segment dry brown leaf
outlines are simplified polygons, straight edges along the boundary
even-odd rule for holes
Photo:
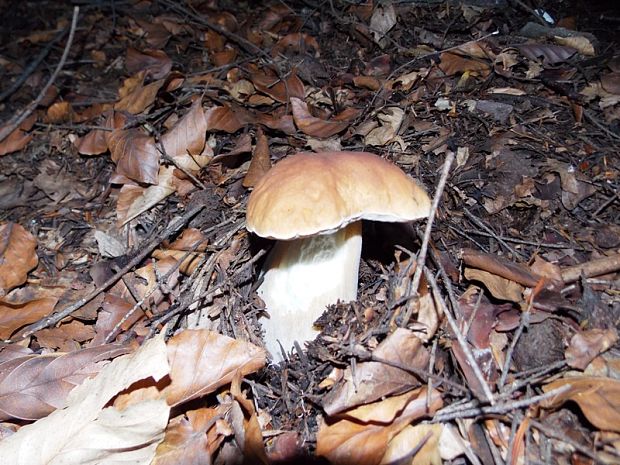
[[[201,103],[201,99],[196,99],[188,113],[175,124],[173,128],[162,136],[161,141],[168,156],[174,159],[175,163],[181,167],[189,171],[197,171],[203,167],[210,161],[212,153],[211,149],[206,143],[207,121]]]
[[[271,51],[272,58],[281,54],[285,55],[298,54],[310,54],[314,51],[313,55],[318,58],[320,49],[317,40],[308,34],[304,33],[290,33],[280,39],[274,46]]]
[[[59,101],[54,103],[49,107],[46,112],[47,121],[51,123],[59,123],[70,120],[73,114],[72,105],[67,101]]]
[[[19,151],[26,147],[28,143],[33,139],[33,135],[27,133],[21,129],[17,128],[10,133],[4,140],[0,142],[0,156],[8,154],[14,152]],[[0,130],[4,128],[0,127]]]
[[[159,170],[158,181],[157,185],[149,186],[148,188],[127,184],[122,187],[119,196],[117,203],[117,222],[120,227],[135,218],[155,205],[173,193],[176,189],[175,185],[174,168],[170,166],[161,166]]]
[[[125,65],[130,74],[135,74],[144,70],[145,77],[149,76],[156,80],[161,79],[167,76],[171,70],[172,66],[172,61],[163,50],[145,50],[141,52],[129,46],[127,50]]]
[[[472,268],[465,268],[464,272],[464,276],[467,280],[481,282],[495,298],[518,303],[523,301],[523,291],[526,290],[522,286],[515,282],[497,275],[485,271]]]
[[[28,465],[50,463],[131,463],[138,465],[149,465],[153,459],[157,445],[163,438],[170,408],[163,400],[147,401],[133,405],[121,412],[112,407],[104,408],[112,398],[138,381],[150,378],[159,380],[169,373],[165,344],[162,337],[155,337],[147,342],[133,354],[118,357],[93,378],[88,379],[70,392],[64,409],[55,411],[31,425],[25,426],[11,436],[0,442],[0,458],[13,465]]]
[[[13,359],[0,364],[0,420],[14,419],[33,420],[44,417],[57,409],[63,408],[68,394],[75,386],[80,384],[85,378],[90,377],[99,372],[106,363],[99,363],[111,359],[128,352],[127,348],[116,345],[107,345],[66,353],[57,353],[45,355],[32,355]]]
[[[125,111],[133,114],[137,114],[141,113],[153,104],[158,92],[165,82],[165,80],[161,79],[153,82],[145,86],[142,83],[145,72],[141,72],[125,81],[125,86],[118,91],[122,98],[114,105],[114,109],[118,111]]]
[[[208,242],[205,236],[198,229],[192,228],[185,229],[180,237],[164,249],[158,249],[153,252],[153,257],[160,259],[167,257],[172,257],[177,261],[184,260],[178,268],[183,274],[190,275],[195,270],[204,255],[203,253],[206,249]],[[193,251],[187,255],[188,251]]]
[[[404,404],[400,401],[395,401],[389,398],[364,407],[365,413],[365,422],[353,421],[346,419],[338,420],[331,424],[322,424],[318,429],[316,454],[327,458],[331,463],[363,465],[378,465],[388,449],[391,440],[404,428],[414,420],[432,414],[443,405],[439,392],[435,390],[431,391],[431,403],[427,406],[426,388],[420,388],[398,397],[407,400]],[[376,419],[373,419],[372,411],[376,412]],[[416,444],[410,444],[412,450]],[[347,416],[352,412],[346,412]]]
[[[94,329],[96,334],[90,345],[95,346],[102,344],[120,321],[128,315],[126,321],[120,327],[124,332],[145,316],[140,309],[129,316],[129,313],[135,305],[122,297],[107,292],[101,305],[101,309],[98,314]]]
[[[549,170],[559,174],[562,189],[561,200],[565,208],[572,210],[578,206],[581,201],[596,193],[596,188],[588,182],[584,175],[578,172],[574,167],[567,163],[563,163],[553,159],[547,159],[546,164]]]
[[[172,337],[168,342],[168,356],[171,366],[171,384],[164,389],[163,393],[169,405],[174,406],[205,395],[230,382],[238,369],[244,376],[264,366],[266,358],[265,350],[244,341],[237,340],[206,330],[186,330]]]
[[[489,74],[491,70],[491,62],[485,60],[463,56],[455,52],[444,52],[439,55],[441,60],[438,66],[444,73],[450,76],[461,73],[469,73],[476,72],[483,76],[485,76]]]
[[[143,133],[138,129],[131,129],[127,130],[115,129],[108,137],[108,144],[111,154],[111,158],[116,164],[116,172],[128,178],[141,183],[152,184],[158,184],[158,177],[160,154],[155,145],[153,138]]]
[[[323,408],[330,415],[376,400],[384,396],[405,391],[420,384],[417,378],[408,372],[382,362],[363,362],[357,364],[353,372],[349,366],[345,371],[344,380],[323,397]],[[373,352],[373,357],[405,367],[415,368],[425,370],[427,366],[429,356],[421,341],[413,332],[403,328],[398,328],[383,341],[379,345]]]
[[[388,42],[385,36],[396,24],[397,22],[396,12],[391,2],[387,2],[386,4],[380,4],[375,8],[370,20],[369,26],[374,37],[374,41],[382,47],[386,45]]]
[[[443,462],[440,453],[440,438],[444,427],[440,424],[419,424],[414,426],[408,425],[391,440],[387,449],[381,460],[381,465],[385,465],[397,463],[402,460],[406,460],[406,465],[441,465]],[[419,448],[413,457],[408,458],[413,450]]]
[[[471,249],[467,248],[463,248],[460,255],[465,264],[491,273],[528,287],[534,287],[538,284],[540,277],[534,274],[527,266],[513,262],[505,258]]]
[[[271,164],[269,146],[267,137],[263,133],[262,129],[258,128],[256,135],[256,145],[254,149],[249,168],[243,181],[243,187],[254,187],[267,171],[271,168]]]
[[[277,101],[283,103],[287,103],[292,96],[303,100],[305,93],[304,86],[301,80],[299,79],[294,71],[282,81],[276,74],[265,71],[257,71],[251,75],[251,79],[256,89]]]
[[[569,366],[582,370],[584,370],[595,357],[606,351],[618,341],[618,334],[615,328],[610,329],[594,329],[577,332],[571,339],[570,344],[565,353],[566,360]]]
[[[557,380],[544,386],[543,391],[548,392],[569,385],[569,390],[542,402],[542,406],[546,408],[555,408],[567,401],[571,400],[577,403],[585,416],[594,426],[602,430],[620,432],[620,380],[608,378],[586,377],[571,377]]]
[[[404,150],[406,145],[402,138],[397,135],[403,121],[405,112],[401,108],[395,107],[391,107],[385,109],[376,115],[380,123],[380,126],[372,130],[365,136],[364,141],[367,145],[382,146],[387,145],[397,141],[400,145],[402,150]]]
[[[213,107],[205,110],[205,116],[207,123],[207,130],[212,131],[217,130],[229,133],[233,133],[252,121],[252,119],[248,113],[241,109],[237,108],[233,109],[228,106],[223,107]]]
[[[38,257],[36,253],[36,249],[37,243],[35,237],[22,226],[14,222],[0,224],[0,297],[4,296],[13,288],[26,282],[28,272],[37,266],[38,262]]]
[[[69,352],[81,349],[80,343],[93,339],[95,332],[93,325],[87,325],[77,320],[70,321],[72,322],[62,324],[57,327],[41,330],[36,333],[37,342],[42,347],[53,350],[58,350],[62,352]]]
[[[529,43],[516,45],[515,48],[524,56],[533,61],[537,61],[541,60],[544,65],[552,65],[566,61],[568,59],[575,54],[577,50],[574,48],[565,46],[549,44]]]
[[[79,153],[83,155],[98,155],[108,151],[108,146],[106,136],[106,131],[98,129],[93,129],[83,136],[78,138],[74,142],[74,144]]]
[[[223,417],[228,413],[229,407],[223,404],[215,408],[203,408],[196,410],[192,410],[172,419],[168,425],[163,442],[159,445],[152,465],[201,465],[210,462],[210,458],[226,436],[219,432],[217,426],[217,417]]]
[[[331,121],[323,120],[314,116],[309,112],[308,105],[298,98],[290,98],[294,121],[298,128],[305,134],[319,138],[328,138],[344,130],[349,126],[349,122],[341,121]]]

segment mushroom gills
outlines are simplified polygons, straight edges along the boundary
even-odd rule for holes
[[[297,340],[303,349],[303,342],[314,339],[319,331],[314,328],[314,323],[325,310],[326,306],[341,301],[346,302],[355,300],[357,295],[358,276],[362,242],[361,221],[356,221],[330,234],[324,234],[286,241],[278,241],[270,252],[263,270],[263,281],[258,290],[259,295],[265,303],[270,318],[261,320],[265,335],[265,344],[275,362],[282,361],[281,346],[288,354]]]

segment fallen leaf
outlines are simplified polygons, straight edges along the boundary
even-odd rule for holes
[[[432,414],[443,405],[439,392],[435,390],[431,391],[431,401],[427,407],[426,388],[420,388],[402,395],[396,401],[390,398],[362,407],[366,413],[363,421],[344,419],[339,419],[332,423],[321,424],[317,436],[316,454],[326,458],[332,463],[363,465],[378,465],[388,449],[391,440],[410,423],[415,420]],[[372,412],[376,412],[377,418],[373,417]],[[345,412],[348,417],[352,412]],[[410,444],[412,449],[416,444]],[[353,413],[362,409],[358,408]]]
[[[74,142],[74,144],[79,153],[83,155],[98,155],[108,151],[108,146],[106,138],[106,131],[99,129],[93,129],[83,136],[78,138]]]
[[[583,36],[576,35],[565,37],[555,36],[554,41],[560,45],[575,49],[581,54],[587,56],[595,56],[596,53],[593,45],[589,39]]]
[[[290,98],[294,121],[298,128],[305,134],[319,138],[328,138],[344,130],[349,126],[349,122],[343,121],[328,121],[315,117],[309,112],[308,105],[300,99],[296,98]]]
[[[440,453],[439,444],[441,435],[444,428],[442,424],[420,424],[416,425],[408,425],[391,440],[385,453],[381,460],[380,464],[385,465],[397,463],[402,460],[406,460],[407,465],[441,465],[443,462]],[[418,449],[415,454],[411,456],[413,450]]]
[[[73,388],[81,383],[85,378],[93,376],[101,370],[106,363],[100,363],[128,352],[126,347],[115,345],[106,345],[87,349],[83,349],[68,353],[57,353],[45,355],[31,355],[24,357],[15,358],[0,364],[0,421],[10,419],[33,420],[44,417],[52,412],[65,406],[66,397]]]
[[[256,143],[251,160],[250,165],[242,183],[244,187],[254,187],[257,183],[270,168],[271,166],[270,154],[268,140],[261,129],[259,128],[256,135]]]
[[[395,9],[391,2],[387,2],[389,3],[377,5],[370,19],[369,27],[372,32],[374,37],[374,41],[382,47],[386,45],[389,42],[385,39],[385,35],[395,26],[397,22]]]
[[[14,129],[4,140],[0,142],[0,156],[19,151],[26,147],[28,143],[33,139],[33,135],[27,133],[19,128]],[[4,127],[0,127],[0,133],[3,128]]]
[[[309,34],[294,32],[286,35],[279,40],[273,47],[271,51],[271,56],[276,57],[281,54],[288,56],[292,54],[311,54],[308,52],[314,52],[313,55],[318,58],[320,49],[317,40]]]
[[[468,280],[482,283],[493,296],[498,299],[518,303],[523,301],[523,291],[525,290],[522,286],[515,282],[497,275],[481,270],[466,267],[464,271],[464,277]]]
[[[122,187],[119,196],[117,203],[117,222],[120,227],[145,212],[170,195],[175,191],[174,180],[174,167],[168,166],[160,166],[157,185],[149,186],[148,188],[127,184]]]
[[[618,332],[614,329],[591,329],[584,331],[578,331],[571,339],[570,344],[565,353],[568,365],[576,369],[584,370],[595,357],[613,347],[618,340]]]
[[[168,342],[168,356],[171,366],[170,376],[172,381],[162,392],[169,405],[174,406],[205,395],[215,390],[222,385],[230,383],[238,369],[244,375],[254,372],[265,365],[266,355],[264,350],[247,342],[230,338],[211,331],[203,330],[186,330],[170,338]]]
[[[158,380],[165,376],[169,370],[163,337],[157,337],[148,341],[134,353],[117,358],[109,364],[94,378],[86,380],[70,392],[64,409],[58,410],[30,425],[25,426],[9,437],[0,442],[0,457],[5,461],[14,465],[29,465],[47,463],[133,463],[137,465],[148,465],[152,460],[158,443],[162,440],[170,409],[163,400],[148,401],[133,405],[121,412],[112,407],[104,408],[114,396],[138,381],[150,378]]]
[[[322,404],[324,409],[329,416],[356,406],[377,400],[383,396],[402,392],[420,384],[419,380],[411,373],[385,363],[372,361],[357,363],[354,373],[349,366],[345,371],[343,381],[324,396]],[[373,356],[401,366],[426,370],[429,355],[422,342],[413,332],[403,328],[398,328],[383,341],[373,352]]]
[[[223,417],[229,412],[229,407],[225,405],[220,405],[216,408],[204,408],[189,411],[172,419],[166,429],[164,440],[158,445],[153,465],[175,465],[179,464],[196,465],[211,463],[210,458],[217,448],[226,437],[218,431],[217,424],[218,417]]]
[[[542,63],[545,65],[554,65],[565,61],[575,54],[577,50],[575,48],[558,45],[533,43],[518,44],[514,47],[523,55],[529,59],[535,61],[542,59]]]
[[[284,80],[280,79],[277,75],[263,71],[252,73],[250,78],[256,89],[277,101],[283,103],[287,103],[291,97],[303,99],[305,94],[304,85],[294,71],[289,74]]]
[[[207,130],[212,131],[217,130],[229,133],[233,133],[252,121],[252,119],[244,110],[238,109],[233,110],[230,106],[224,106],[222,107],[213,107],[205,110],[205,116],[207,123]]]
[[[124,111],[136,115],[141,113],[153,104],[157,95],[165,80],[161,79],[153,82],[147,85],[143,85],[144,72],[141,72],[133,78],[138,79],[138,83],[131,81],[124,87],[119,92],[122,98],[114,105],[114,109],[118,111]]]
[[[116,169],[117,173],[141,183],[152,184],[158,184],[158,177],[160,154],[155,145],[153,138],[143,133],[138,129],[131,129],[127,130],[115,129],[108,137],[108,144],[111,154],[111,158],[116,164]]]
[[[397,135],[403,121],[405,113],[403,109],[396,107],[391,107],[383,110],[377,114],[377,118],[380,122],[380,126],[372,130],[365,136],[364,140],[365,144],[377,146],[384,146],[397,141],[400,145],[402,150],[404,150],[406,145],[402,138]]]
[[[163,50],[145,50],[141,52],[132,47],[128,47],[126,56],[125,65],[130,74],[135,74],[144,70],[145,77],[149,76],[156,80],[161,79],[167,76],[171,70],[172,66],[172,61]]]
[[[571,400],[577,403],[585,416],[594,426],[601,430],[620,432],[620,380],[608,378],[588,377],[570,377],[557,380],[543,386],[543,391],[548,392],[566,386],[571,386],[568,390],[542,402],[541,405],[546,408],[555,408],[567,401]]]
[[[26,282],[28,272],[37,266],[38,262],[38,257],[36,253],[36,249],[37,243],[35,237],[22,226],[14,222],[0,224],[0,297],[4,296],[13,288]]]
[[[189,171],[197,171],[206,165],[211,160],[212,150],[206,143],[207,121],[201,103],[201,99],[197,99],[192,105],[189,111],[176,123],[173,128],[162,136],[161,141],[164,147],[166,154],[170,157],[181,167]]]

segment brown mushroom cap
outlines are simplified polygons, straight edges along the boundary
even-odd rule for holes
[[[249,197],[246,220],[247,229],[263,237],[281,240],[287,240],[332,232],[353,222],[362,219],[390,222],[405,222],[427,217],[430,211],[430,198],[422,187],[395,165],[373,154],[364,152],[325,152],[321,153],[298,153],[279,162],[261,179]]]

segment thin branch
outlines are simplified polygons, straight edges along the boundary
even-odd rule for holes
[[[49,53],[55,44],[64,37],[68,30],[67,28],[63,28],[44,48],[34,60],[25,68],[21,74],[13,83],[10,87],[0,94],[0,102],[2,102],[20,88],[21,86],[36,69]]]
[[[49,88],[53,84],[64,65],[68,56],[73,40],[76,28],[79,11],[79,6],[75,6],[73,12],[73,16],[68,39],[61,58],[56,68],[45,85],[40,92],[35,100],[30,103],[21,113],[17,114],[0,129],[0,142],[7,138],[11,133],[21,125],[43,100]]]
[[[443,414],[439,413],[432,418],[432,422],[444,422],[460,418],[468,418],[481,416],[506,414],[512,411],[530,406],[564,393],[571,389],[571,385],[567,384],[558,388],[542,394],[517,401],[498,404],[491,406],[476,407],[455,412],[450,412]]]
[[[159,234],[148,243],[140,247],[139,252],[117,273],[77,302],[35,323],[28,326],[12,339],[4,342],[11,343],[19,341],[43,329],[48,328],[56,324],[79,309],[116,283],[126,273],[143,261],[163,240],[176,233],[182,228],[200,211],[205,207],[199,203],[188,210],[184,215],[167,227]]]
[[[471,367],[477,380],[481,386],[485,397],[489,403],[494,404],[494,400],[493,395],[471,351],[468,344],[458,326],[445,301],[441,295],[440,291],[434,276],[425,266],[424,268],[424,274],[432,289],[436,300],[441,305],[443,313],[446,315],[449,325],[456,336],[458,341],[462,348],[468,363]]]
[[[410,290],[409,294],[417,295],[420,281],[425,262],[434,220],[451,167],[455,157],[454,152],[449,151],[444,162],[441,175],[433,200],[430,213],[427,222],[420,251],[417,258],[416,267],[413,278],[410,284]],[[407,309],[401,323],[403,327],[407,325],[413,313],[414,306],[410,305]]]

